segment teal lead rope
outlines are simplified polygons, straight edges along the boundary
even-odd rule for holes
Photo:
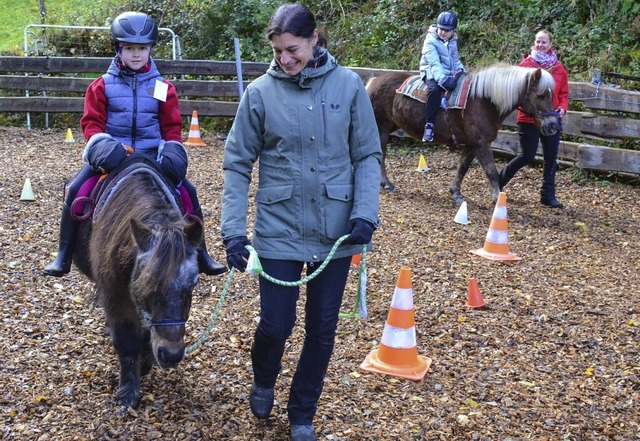
[[[344,235],[338,239],[323,262],[317,270],[311,274],[297,281],[283,281],[275,278],[263,271],[258,255],[254,248],[250,245],[245,246],[250,251],[250,256],[247,263],[247,272],[250,274],[256,274],[261,276],[273,283],[284,286],[298,286],[307,283],[323,271],[333,257],[337,249],[340,245],[349,235]],[[362,252],[362,260],[359,272],[359,280],[354,311],[350,313],[340,313],[339,317],[358,317],[367,318],[366,299],[366,282],[367,278],[366,269],[366,245],[363,245]],[[206,340],[210,334],[224,302],[232,279],[235,272],[235,268],[231,268],[218,303],[215,308],[210,321],[206,329],[198,340],[194,343],[186,348],[185,353],[188,354],[199,348]]]
[[[226,298],[229,287],[232,279],[235,272],[235,268],[231,268],[226,280],[224,287],[212,316],[207,327],[198,340],[191,345],[186,348],[185,353],[188,354],[199,348],[206,340],[210,334],[213,328],[215,322],[219,314],[223,304]]]
[[[358,316],[363,319],[366,319],[368,315],[366,301],[366,285],[367,281],[366,262],[366,246],[363,246],[361,262],[359,270],[359,280],[357,289],[355,306],[353,311],[349,313],[340,313],[338,317],[345,318],[350,317],[354,318]]]

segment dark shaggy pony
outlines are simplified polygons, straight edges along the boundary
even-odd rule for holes
[[[182,359],[185,351],[184,335],[191,304],[192,291],[199,279],[196,252],[203,235],[202,224],[196,220],[186,220],[170,194],[150,167],[145,166],[146,172],[131,173],[117,185],[94,220],[84,221],[81,226],[74,256],[75,265],[95,283],[98,304],[105,310],[107,324],[120,364],[120,381],[117,397],[123,406],[136,406],[139,401],[141,375],[148,373],[155,361],[162,369],[175,368]]]

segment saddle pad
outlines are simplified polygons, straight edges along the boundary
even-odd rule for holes
[[[88,215],[89,217],[92,210],[91,203],[91,197],[93,190],[104,175],[97,174],[87,179],[81,186],[74,200],[71,205],[72,217],[76,220],[84,220]]]
[[[427,93],[427,85],[421,80],[420,75],[415,75],[407,78],[403,83],[396,91],[397,93],[405,95],[422,103],[426,103]],[[465,109],[466,105],[471,81],[467,74],[463,74],[457,84],[456,89],[446,94],[447,98],[447,108]]]
[[[143,163],[134,163],[117,174],[113,179],[102,191],[96,202],[93,214],[94,223],[109,200],[114,191],[124,185],[126,185],[129,178],[139,173],[145,173],[152,177],[156,181],[158,188],[162,189],[173,206],[178,210],[182,210],[177,199],[178,195],[171,191],[162,177],[158,175],[157,171],[153,168]]]

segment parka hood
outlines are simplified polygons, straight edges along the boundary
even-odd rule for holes
[[[273,59],[267,72],[271,76],[278,79],[288,80],[299,84],[299,86],[305,88],[309,87],[309,81],[324,75],[338,66],[337,60],[330,54],[326,48],[319,46],[315,46],[313,50],[313,58],[309,61],[307,65],[300,73],[293,77],[286,74],[281,68],[277,61]]]

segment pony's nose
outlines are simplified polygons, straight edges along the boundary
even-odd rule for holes
[[[543,125],[543,131],[545,136],[549,136],[553,135],[558,131],[559,127],[559,126],[556,120],[552,120],[547,122]]]
[[[158,362],[161,368],[166,369],[175,368],[183,358],[184,354],[184,346],[176,347],[162,346],[158,348],[157,354]]]

